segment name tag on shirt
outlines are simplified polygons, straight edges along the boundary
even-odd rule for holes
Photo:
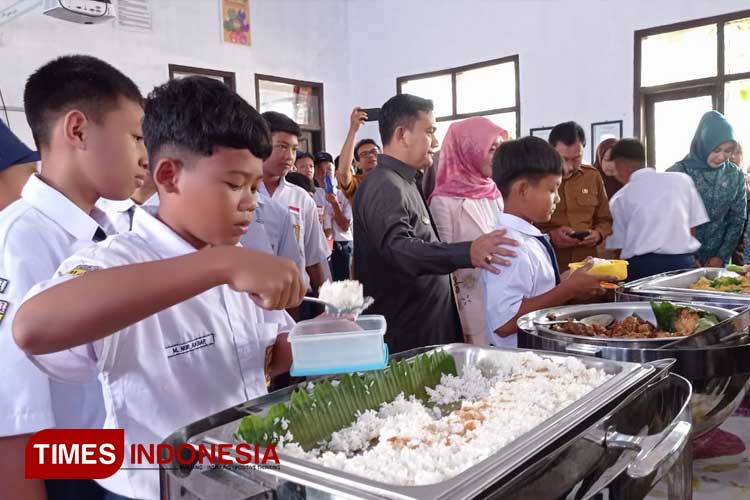
[[[9,302],[5,301],[0,301],[0,323],[1,323],[4,317],[6,312],[9,305]]]
[[[4,293],[6,291],[7,287],[9,284],[9,280],[2,278],[0,278],[0,293]]]
[[[215,344],[215,334],[207,334],[185,342],[165,347],[167,358],[170,358],[184,354],[206,347],[208,347]]]

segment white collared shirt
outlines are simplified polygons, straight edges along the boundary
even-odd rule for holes
[[[710,221],[706,210],[692,179],[687,174],[676,172],[658,172],[651,168],[644,168],[633,172],[629,182],[614,195],[610,201],[610,209],[613,219],[613,234],[607,238],[606,245],[608,249],[621,249],[621,258],[625,259],[650,253],[667,254],[686,254],[695,252],[701,247],[700,242],[690,234],[690,229]]]
[[[327,202],[325,189],[317,187],[313,198],[317,207],[319,219],[323,230],[332,230],[333,210],[328,200]]]
[[[329,223],[333,233],[333,240],[337,242],[344,242],[353,241],[353,229],[352,225],[353,217],[352,205],[342,191],[337,190],[335,194],[341,208],[342,215],[350,221],[348,229],[344,232],[333,215],[333,210],[329,202],[328,205],[330,207],[331,213]]]
[[[53,276],[60,263],[81,248],[93,245],[93,237],[99,226],[107,227],[106,217],[102,211],[95,208],[89,216],[62,194],[44,182],[36,175],[32,175],[23,188],[21,198],[0,212],[0,313],[4,312],[0,321],[0,427],[0,437],[31,433],[50,427],[100,427],[103,422],[104,414],[101,386],[96,380],[84,386],[65,384],[51,380],[29,361],[13,340],[11,328],[15,314],[27,292],[36,284]]]
[[[259,191],[288,209],[298,245],[306,267],[320,263],[327,269],[327,259],[331,252],[327,244],[323,230],[320,223],[316,204],[312,197],[303,189],[282,179],[271,197],[263,182],[261,182]]]
[[[240,242],[244,247],[254,249],[294,261],[306,281],[307,279],[304,262],[297,243],[291,221],[291,217],[287,209],[261,192],[258,192],[256,209],[253,216],[253,220],[246,233],[241,237]]]
[[[129,198],[125,200],[112,200],[101,198],[97,201],[96,206],[105,212],[108,218],[111,222],[115,232],[118,233],[128,231],[132,228],[133,214],[139,207],[144,209],[153,215],[158,209],[160,201],[158,193],[155,193],[141,205],[137,205],[133,200]]]
[[[245,295],[224,285],[213,288],[98,341],[61,352],[33,357],[34,361],[52,376],[74,383],[97,376],[102,380],[107,415],[104,428],[125,428],[126,463],[130,463],[130,443],[157,444],[177,429],[197,420],[266,393],[265,366],[266,349],[274,343],[278,332],[288,330],[294,323],[284,311],[266,311],[259,308]],[[132,230],[82,250],[63,262],[55,277],[34,287],[29,296],[74,277],[69,272],[78,266],[107,268],[174,257],[190,253],[196,250],[164,224],[140,209],[135,215]],[[156,470],[121,470],[113,476],[99,481],[106,488],[127,498],[159,499],[159,476]]]
[[[523,219],[508,213],[499,213],[495,229],[507,229],[506,237],[517,241],[519,245],[515,250],[518,256],[508,259],[511,265],[502,268],[500,275],[495,275],[483,270],[481,274],[484,290],[487,331],[490,332],[490,343],[497,346],[517,347],[516,334],[506,337],[500,336],[494,332],[513,318],[518,312],[523,300],[541,295],[551,290],[556,286],[554,269],[548,253],[544,246],[536,237],[544,237],[538,228]]]

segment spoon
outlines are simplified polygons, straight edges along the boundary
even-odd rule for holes
[[[600,314],[591,316],[581,319],[569,318],[557,320],[538,321],[534,321],[535,324],[546,326],[550,325],[565,324],[569,322],[579,323],[590,326],[593,325],[598,325],[606,328],[608,326],[612,324],[615,320],[613,316],[608,314]]]
[[[374,299],[370,297],[365,297],[362,305],[360,306],[349,308],[342,308],[328,302],[315,297],[304,296],[303,301],[314,303],[325,306],[325,309],[328,314],[338,317],[345,316],[352,316],[357,317],[374,302]]]

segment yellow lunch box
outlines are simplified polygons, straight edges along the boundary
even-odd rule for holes
[[[588,272],[590,274],[605,276],[610,275],[615,276],[621,281],[626,279],[628,275],[627,270],[628,262],[624,260],[617,260],[595,259],[593,266]],[[586,262],[569,263],[569,268],[572,272],[585,265]]]

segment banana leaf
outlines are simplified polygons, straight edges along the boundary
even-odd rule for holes
[[[358,414],[366,410],[379,408],[382,404],[392,402],[402,391],[406,397],[414,396],[426,402],[428,398],[426,387],[433,388],[438,385],[443,374],[457,374],[454,358],[448,353],[439,351],[420,355],[413,359],[394,362],[385,369],[361,374],[355,373],[344,375],[335,386],[328,380],[317,383],[310,394],[306,390],[298,389],[291,394],[289,402],[276,404],[264,415],[255,414],[242,418],[237,434],[248,443],[264,446],[271,443],[277,443],[280,437],[291,431],[295,441],[305,450],[309,450],[327,441],[332,433],[351,425],[356,419]]]

